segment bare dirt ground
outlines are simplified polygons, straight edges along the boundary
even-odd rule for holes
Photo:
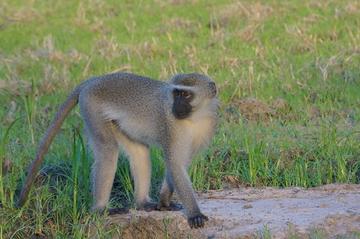
[[[200,206],[203,212],[210,218],[205,227],[201,229],[190,230],[185,219],[183,212],[162,212],[154,211],[150,212],[132,211],[128,214],[114,215],[109,218],[109,224],[123,225],[121,238],[261,238],[269,232],[272,238],[286,238],[295,234],[300,238],[307,238],[310,233],[319,232],[327,238],[334,238],[340,235],[346,238],[360,238],[360,185],[333,184],[310,189],[294,188],[281,189],[271,188],[245,188],[222,191],[212,191],[198,195]]]

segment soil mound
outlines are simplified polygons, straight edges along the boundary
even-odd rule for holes
[[[210,219],[203,229],[190,230],[183,212],[145,212],[133,210],[128,214],[109,216],[109,224],[122,225],[122,233],[118,238],[230,238],[260,238],[270,234],[274,238],[287,238],[291,235],[307,238],[310,233],[320,233],[327,238],[334,238],[340,235],[351,235],[355,238],[360,235],[360,185],[333,184],[310,189],[296,188],[277,189],[273,188],[245,188],[222,191],[212,191],[199,195],[199,201],[201,209]]]

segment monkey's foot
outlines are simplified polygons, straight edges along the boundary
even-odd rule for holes
[[[158,204],[156,210],[163,211],[179,211],[183,209],[183,206],[181,204],[173,202],[169,202],[171,203],[168,206],[164,205]]]
[[[108,209],[108,215],[121,214],[125,214],[129,212],[129,208],[125,207],[121,208],[114,208]]]
[[[153,202],[147,202],[142,205],[136,208],[138,210],[143,210],[149,212],[149,211],[153,211],[157,209],[157,203]]]
[[[208,217],[204,215],[201,212],[200,214],[189,218],[188,219],[189,226],[192,228],[200,228],[204,226],[206,220],[207,221],[208,221]]]

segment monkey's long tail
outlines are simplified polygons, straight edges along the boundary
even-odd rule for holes
[[[28,174],[25,182],[23,186],[17,203],[17,207],[22,207],[26,202],[32,185],[35,180],[41,164],[43,160],[45,155],[48,151],[50,145],[54,138],[56,134],[59,130],[63,122],[71,110],[75,107],[78,102],[79,95],[81,90],[81,84],[70,94],[66,100],[60,107],[56,114],[56,115],[51,124],[47,130],[40,143],[37,150],[36,156],[28,169]]]

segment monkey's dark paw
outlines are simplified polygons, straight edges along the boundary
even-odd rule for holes
[[[200,214],[193,217],[188,218],[188,222],[190,227],[193,228],[200,228],[204,226],[206,220],[207,221],[208,221],[208,217],[204,215],[201,212]]]
[[[96,215],[103,215],[107,212],[106,208],[100,208],[94,207],[92,208],[91,209],[91,213],[95,214]]]
[[[147,202],[145,203],[139,207],[137,207],[137,210],[139,210],[148,211],[146,212],[157,210],[157,203],[153,202]]]
[[[179,211],[183,209],[183,206],[181,204],[173,202],[170,202],[170,204],[168,206],[160,204],[160,202],[157,206],[157,210],[162,211]]]
[[[125,214],[129,212],[129,208],[125,207],[121,208],[114,208],[108,209],[108,215],[123,214]]]

